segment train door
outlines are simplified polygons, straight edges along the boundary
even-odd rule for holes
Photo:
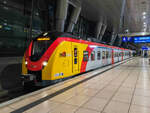
[[[111,64],[112,62],[112,49],[108,49],[109,54],[108,57],[108,64]]]
[[[78,46],[74,44],[72,44],[72,72],[74,73],[78,73],[79,71],[79,55]]]
[[[126,51],[126,60],[128,57],[128,51]]]
[[[94,49],[91,53],[90,60],[91,61],[90,64],[90,68],[93,69],[96,67],[96,63],[95,59],[96,61],[95,55],[96,57],[96,51]]]
[[[106,54],[105,63],[107,66],[108,64],[108,55],[109,53],[107,47],[105,53]]]
[[[120,50],[118,48],[118,52],[116,53],[118,53],[117,57],[118,59],[118,63],[120,60]]]
[[[114,59],[115,63],[116,63],[118,59],[117,56],[117,49],[114,49]]]
[[[112,64],[114,64],[114,57],[115,59],[114,53],[114,49],[112,49],[111,54],[112,52],[111,56],[112,60]]]
[[[128,57],[128,51],[126,51],[126,60]]]
[[[122,56],[122,52],[123,51],[119,50],[119,61],[121,61]]]
[[[122,60],[123,62],[124,58],[124,51],[121,51],[122,55],[121,61]]]
[[[126,59],[126,51],[124,51],[124,59]]]
[[[103,48],[100,48],[100,65],[102,68],[103,64]]]
[[[110,64],[109,63],[109,49],[106,49],[106,65]]]
[[[102,65],[105,66],[106,64],[106,49],[104,47],[102,50]]]
[[[117,52],[117,56],[118,60],[119,63],[120,57],[120,50],[118,48]]]
[[[97,53],[97,67],[101,67],[102,65],[102,49],[100,48],[98,48]]]

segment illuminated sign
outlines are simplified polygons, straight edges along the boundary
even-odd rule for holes
[[[144,50],[150,50],[150,47],[144,46],[142,46],[141,49]]]
[[[122,37],[122,41],[125,42],[132,42],[132,40],[133,42],[132,37]]]
[[[41,37],[36,40],[40,41],[44,41],[49,40],[51,39],[48,37]]]
[[[128,37],[122,37],[122,41],[124,42],[128,42]]]
[[[134,43],[150,43],[150,37],[134,37]]]

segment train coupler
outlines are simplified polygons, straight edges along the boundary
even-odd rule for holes
[[[24,74],[26,75],[21,75],[21,81],[23,86],[26,84],[24,83],[28,83],[36,81],[36,76],[31,74]]]

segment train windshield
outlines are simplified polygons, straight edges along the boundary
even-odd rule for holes
[[[31,56],[31,60],[34,61],[35,61],[39,60],[46,51],[50,46],[53,42],[52,40],[46,40],[46,37],[45,39],[43,38],[39,39],[38,41],[38,39],[34,41],[33,42],[32,51]]]
[[[34,39],[32,47],[31,58],[30,56],[31,61],[36,61],[40,59],[51,45],[59,36],[61,36],[62,33],[56,32],[47,32],[43,33]]]
[[[39,56],[43,55],[50,45],[51,43],[51,41],[37,41],[33,42],[32,56],[33,55]]]

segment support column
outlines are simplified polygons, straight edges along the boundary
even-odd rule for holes
[[[115,41],[117,36],[116,29],[114,28],[112,35],[110,44],[113,45]]]
[[[96,28],[95,34],[97,39],[99,39],[100,34],[102,27],[103,24],[102,21],[99,21]]]
[[[122,39],[119,35],[119,41],[118,46],[121,46],[122,42]]]
[[[115,41],[117,37],[117,34],[113,34],[112,39],[110,44],[113,45],[114,45]]]
[[[64,28],[65,22],[67,15],[68,4],[68,0],[57,0],[57,4],[56,15],[56,30],[60,32],[64,32]]]
[[[119,29],[119,33],[122,32],[123,28],[122,29],[123,25],[123,18],[125,10],[126,4],[126,0],[123,0],[122,5],[122,7],[120,17],[120,22]],[[118,46],[121,46],[122,42],[121,36],[119,42]]]
[[[67,32],[72,32],[75,24],[76,24],[81,11],[81,7],[75,7],[71,16],[71,19],[69,25],[67,29]]]
[[[119,28],[120,32],[124,29],[122,28],[123,26],[123,18],[125,10],[126,4],[126,0],[122,0],[123,2],[122,3],[122,7],[120,17],[120,23]]]
[[[102,41],[102,39],[107,27],[108,26],[103,24],[103,27],[101,31],[99,40]]]

